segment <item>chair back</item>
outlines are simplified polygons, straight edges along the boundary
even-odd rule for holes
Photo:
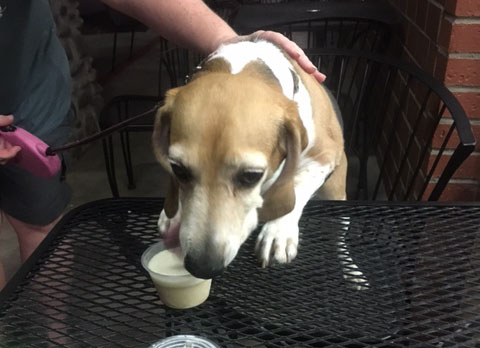
[[[274,24],[262,29],[280,32],[304,49],[319,48],[356,49],[372,52],[380,52],[385,51],[390,42],[391,34],[391,27],[385,23],[374,19],[364,18],[332,17],[329,18],[301,20]]]
[[[417,67],[394,58],[357,50],[309,49],[307,53],[318,69],[327,75],[326,86],[331,90],[338,102],[344,121],[345,146],[349,163],[349,180],[353,181],[355,189],[348,197],[355,199],[424,200],[438,200],[441,194],[457,169],[474,149],[475,141],[469,120],[459,102],[445,86]]]

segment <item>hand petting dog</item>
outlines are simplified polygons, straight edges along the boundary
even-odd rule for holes
[[[311,75],[320,83],[324,82],[326,78],[324,74],[318,71],[316,67],[297,44],[278,32],[259,30],[249,35],[236,37],[225,42],[226,43],[232,43],[240,41],[256,41],[259,39],[263,39],[274,43],[282,49],[307,73]]]

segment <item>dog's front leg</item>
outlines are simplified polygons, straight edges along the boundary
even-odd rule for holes
[[[299,234],[299,229],[298,224],[304,207],[316,191],[322,186],[326,179],[333,169],[333,165],[321,165],[317,162],[313,161],[309,161],[300,168],[295,177],[295,205],[293,210],[289,213],[281,217],[266,223],[263,227],[258,237],[255,249],[263,268],[273,263],[289,263],[296,257],[297,253]]]

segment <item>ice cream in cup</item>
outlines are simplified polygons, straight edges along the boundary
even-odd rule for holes
[[[193,276],[185,269],[181,252],[179,248],[170,249],[166,249],[164,243],[160,241],[149,247],[143,254],[141,260],[143,266],[148,272],[153,282],[161,300],[166,306],[177,309],[182,309],[191,308],[199,305],[205,301],[209,296],[211,284],[211,279],[200,279]]]

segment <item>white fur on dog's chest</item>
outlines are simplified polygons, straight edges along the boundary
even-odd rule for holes
[[[243,41],[236,43],[222,46],[207,59],[211,60],[217,58],[222,58],[230,64],[232,74],[239,74],[248,63],[259,60],[266,64],[280,83],[284,95],[288,98],[297,102],[299,115],[307,133],[308,141],[307,147],[304,149],[303,154],[309,151],[315,140],[315,129],[311,102],[309,94],[306,88],[299,77],[298,88],[296,91],[292,72],[296,73],[294,68],[283,52],[272,43],[265,41],[252,42],[250,41]]]

